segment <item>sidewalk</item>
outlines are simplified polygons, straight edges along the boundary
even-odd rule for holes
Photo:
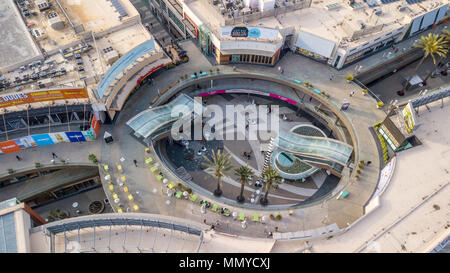
[[[100,155],[101,147],[100,143],[103,139],[102,127],[100,127],[99,136],[96,141],[72,143],[63,143],[27,149],[14,153],[0,155],[0,176],[8,175],[8,169],[13,169],[16,173],[27,169],[34,169],[36,162],[41,163],[42,166],[47,165],[52,165],[51,160],[53,159],[52,152],[53,152],[58,156],[55,160],[55,164],[61,164],[60,160],[62,159],[66,160],[66,163],[75,165],[80,164],[94,164],[88,160],[88,155],[92,153],[96,155],[99,160],[101,160]],[[20,157],[21,161],[17,160],[16,156]]]
[[[399,43],[394,45],[394,47],[399,50],[394,50],[391,48],[386,49],[364,59],[340,71],[344,71],[348,74],[352,74],[357,76],[375,67],[397,58],[404,55],[409,54],[412,49],[416,48],[412,46],[422,37],[420,36],[425,36],[429,33],[434,33],[439,34],[449,23],[445,24],[441,24],[434,29],[430,29],[424,32],[419,34]]]
[[[439,192],[389,230],[388,227],[406,215],[411,209],[420,204],[435,191],[444,186],[450,179],[450,169],[448,165],[450,161],[450,137],[447,133],[450,129],[450,99],[445,99],[444,108],[440,108],[440,102],[435,102],[428,113],[424,106],[419,118],[420,126],[415,133],[424,144],[397,154],[397,166],[389,185],[385,192],[380,197],[380,207],[367,216],[345,233],[327,240],[313,240],[313,252],[353,252],[358,250],[367,251],[394,252],[421,252],[437,236],[448,226],[450,209],[448,205],[449,186]],[[295,249],[298,242],[278,242],[280,250]],[[383,234],[375,242],[371,243],[376,234]]]

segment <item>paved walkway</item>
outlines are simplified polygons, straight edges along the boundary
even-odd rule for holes
[[[170,198],[170,205],[166,205],[167,197],[161,194],[161,185],[143,164],[144,156],[144,146],[131,136],[131,130],[125,124],[130,118],[149,106],[149,102],[156,96],[158,89],[163,90],[169,84],[178,80],[180,76],[202,70],[207,72],[211,65],[192,42],[184,42],[184,47],[193,61],[179,66],[157,77],[154,85],[147,86],[131,97],[113,128],[107,128],[112,134],[115,140],[112,145],[106,145],[100,137],[96,142],[68,144],[45,147],[41,147],[30,154],[31,150],[20,152],[24,160],[22,165],[33,165],[37,158],[42,159],[46,153],[50,156],[51,152],[55,151],[61,157],[70,158],[70,162],[87,162],[87,155],[92,152],[100,154],[98,141],[102,142],[103,147],[100,158],[101,162],[113,166],[119,163],[121,156],[125,157],[125,162],[121,163],[125,171],[130,192],[134,193],[136,202],[139,203],[141,212],[157,213],[171,215],[201,221],[206,218],[208,222],[225,221],[227,225],[219,225],[218,230],[252,236],[263,237],[268,230],[273,230],[276,225],[281,233],[299,229],[300,226],[305,229],[315,228],[323,225],[323,219],[327,218],[331,224],[335,222],[342,227],[362,215],[362,205],[372,193],[378,176],[378,154],[374,140],[369,134],[368,124],[372,124],[383,119],[384,113],[375,108],[375,103],[372,98],[363,96],[360,92],[351,98],[347,95],[350,90],[359,90],[358,86],[346,83],[344,75],[337,75],[333,81],[329,81],[327,75],[331,72],[330,68],[303,57],[289,53],[279,62],[285,72],[285,76],[310,81],[318,88],[330,93],[335,104],[340,104],[344,98],[349,99],[351,103],[360,105],[359,109],[352,107],[345,113],[359,130],[356,135],[363,142],[358,144],[363,147],[373,147],[373,151],[369,149],[362,151],[361,158],[366,159],[370,158],[373,163],[373,170],[366,170],[366,176],[361,181],[347,188],[352,194],[345,200],[332,200],[327,204],[316,205],[303,209],[291,216],[284,212],[272,211],[273,214],[281,213],[284,217],[283,221],[279,222],[272,221],[266,225],[249,223],[252,226],[243,231],[239,222],[231,221],[213,213],[201,214],[199,207],[186,201],[176,201]],[[278,68],[247,65],[242,65],[238,69],[276,73]],[[248,216],[261,212],[241,209]],[[11,165],[16,164],[14,160],[15,155],[3,155],[10,159]],[[227,66],[221,66],[221,70],[232,70]],[[138,160],[138,167],[134,166],[133,159]],[[285,94],[289,96],[297,96],[292,94]],[[121,196],[122,201],[127,196]],[[157,194],[152,192],[157,189]],[[103,129],[110,126],[102,126]]]
[[[75,165],[82,164],[92,164],[92,162],[87,159],[89,154],[95,154],[100,160],[101,146],[100,144],[103,140],[104,126],[101,126],[99,132],[99,136],[96,141],[72,143],[64,143],[46,146],[42,146],[24,150],[14,153],[0,155],[0,177],[8,174],[8,168],[14,169],[16,173],[22,171],[35,168],[35,163],[38,162],[44,167],[50,165],[54,165],[51,161],[53,152],[59,157],[55,159],[55,164],[63,164],[59,161],[62,159],[66,160],[66,163]],[[22,160],[18,161],[15,156],[19,156]]]
[[[155,97],[158,89],[163,90],[171,83],[176,81],[182,75],[200,71],[208,71],[211,67],[205,58],[191,42],[186,42],[185,46],[192,61],[156,77],[154,86],[149,86],[139,91],[129,100],[128,104],[134,107],[126,107],[121,113],[112,132],[115,141],[114,145],[103,145],[102,160],[112,166],[119,163],[119,159],[123,156],[126,160],[122,164],[124,168],[130,192],[140,192],[136,198],[141,212],[160,213],[200,221],[206,218],[208,223],[212,223],[225,221],[226,225],[219,225],[216,229],[221,231],[259,237],[263,237],[269,230],[273,231],[276,225],[279,232],[287,232],[320,227],[327,224],[337,223],[341,228],[359,218],[363,213],[362,207],[372,194],[377,182],[380,165],[375,140],[368,129],[370,125],[383,120],[385,114],[375,107],[376,103],[370,96],[363,96],[358,86],[346,82],[345,75],[337,75],[333,81],[328,80],[331,68],[300,56],[289,53],[281,60],[280,64],[284,69],[286,77],[311,81],[316,87],[329,93],[334,104],[339,106],[344,98],[349,99],[352,105],[344,114],[354,123],[354,127],[358,128],[356,135],[359,140],[358,147],[366,147],[360,151],[359,159],[371,160],[373,164],[371,168],[366,168],[362,179],[357,183],[352,183],[346,187],[352,194],[344,200],[333,199],[328,202],[310,206],[299,210],[290,216],[284,211],[272,211],[264,214],[268,217],[268,213],[284,215],[283,220],[279,222],[271,221],[266,225],[251,222],[249,228],[242,230],[240,223],[209,212],[205,215],[201,214],[198,206],[186,201],[167,198],[161,185],[143,164],[144,156],[144,146],[131,136],[131,129],[124,125],[129,119],[149,106],[149,102]],[[277,74],[277,67],[268,67],[248,65],[241,65],[238,70],[260,71]],[[280,94],[298,100],[299,96],[291,91],[278,90]],[[256,213],[260,215],[261,211],[241,208],[237,212],[243,212],[249,217]],[[200,196],[204,199],[208,199],[222,206],[228,206],[217,200],[213,200],[212,196]],[[233,68],[220,65],[221,71],[229,71]],[[348,97],[350,90],[360,91],[354,96]],[[133,158],[138,161],[138,168],[132,162]],[[166,204],[167,199],[171,204]],[[325,224],[323,219],[328,220]]]
[[[424,32],[419,34],[414,37],[399,43],[395,45],[396,50],[389,48],[379,52],[356,63],[340,71],[345,72],[349,74],[361,74],[373,68],[374,67],[379,66],[385,63],[395,59],[399,57],[407,55],[412,49],[416,49],[412,46],[421,38],[419,37],[428,35],[428,33],[433,33],[440,34],[441,30],[450,25],[450,23],[442,24],[434,29],[430,29]]]
[[[195,61],[177,67],[157,77],[154,86],[147,86],[131,97],[114,128],[108,128],[115,139],[114,144],[106,146],[100,137],[96,142],[84,143],[68,143],[22,151],[17,154],[24,158],[22,166],[33,166],[36,160],[42,160],[46,155],[50,158],[51,152],[55,151],[60,157],[69,158],[71,162],[87,162],[88,153],[98,153],[102,144],[101,161],[115,166],[126,151],[125,161],[123,165],[131,193],[139,191],[135,200],[141,204],[141,212],[149,212],[175,216],[200,222],[205,219],[208,224],[215,223],[218,231],[262,238],[269,231],[274,231],[275,227],[281,232],[296,230],[305,230],[336,222],[342,228],[363,214],[361,204],[368,199],[376,185],[380,164],[374,138],[370,134],[368,127],[384,118],[385,114],[375,108],[375,102],[371,97],[362,95],[358,86],[346,83],[346,71],[337,72],[334,80],[330,81],[328,76],[333,70],[328,67],[303,57],[289,53],[278,64],[283,67],[286,76],[310,81],[318,88],[325,91],[331,95],[331,100],[338,104],[345,98],[351,101],[350,109],[345,113],[355,126],[360,147],[373,147],[362,151],[359,158],[373,161],[371,168],[366,168],[361,182],[351,183],[346,189],[352,193],[344,200],[333,199],[328,202],[297,210],[290,217],[286,212],[272,211],[275,215],[279,213],[283,215],[283,221],[270,221],[265,225],[257,223],[249,223],[249,227],[243,230],[238,222],[211,212],[202,215],[199,207],[190,202],[167,197],[161,193],[161,185],[144,165],[144,146],[130,135],[131,131],[125,124],[128,119],[149,106],[149,102],[155,97],[158,89],[162,90],[169,84],[178,80],[179,76],[201,70],[207,71],[210,65],[194,45],[187,43],[188,55]],[[416,177],[432,177],[433,185],[437,183],[442,184],[442,179],[448,179],[448,170],[442,167],[442,162],[448,162],[446,150],[432,144],[446,142],[445,147],[449,147],[449,141],[436,134],[435,139],[429,136],[437,130],[434,125],[437,121],[429,120],[430,129],[423,135],[424,145],[399,154],[399,168],[405,169],[395,174],[391,184],[382,199],[382,209],[377,210],[345,234],[333,239],[320,241],[314,244],[312,249],[316,251],[352,251],[360,248],[368,239],[366,230],[374,229],[374,235],[388,222],[392,222],[417,204],[417,200],[425,197],[432,192],[429,179],[420,180]],[[297,251],[305,245],[294,242],[277,242],[273,250]],[[17,165],[16,154],[2,155],[2,170]],[[241,65],[238,69],[277,73],[277,68],[247,65]],[[430,151],[439,150],[444,161],[430,161]],[[239,209],[249,216],[259,211]],[[354,97],[347,96],[351,90],[357,91]],[[132,159],[138,159],[138,167],[134,166]],[[428,170],[438,167],[443,169],[433,172]],[[437,204],[441,209],[446,208],[445,204]],[[231,70],[226,66],[221,66],[221,70]],[[413,186],[410,181],[417,181],[418,185]],[[410,169],[411,164],[421,167]],[[418,153],[417,157],[410,156],[413,152]],[[420,152],[420,147],[426,151]],[[400,187],[392,185],[405,185]],[[170,204],[165,204],[168,199]]]
[[[425,108],[421,106],[422,113],[418,119],[421,126],[414,132],[423,144],[397,154],[397,165],[390,183],[380,199],[381,206],[352,227],[345,233],[327,240],[317,240],[312,242],[312,252],[355,252],[359,251],[368,252],[420,252],[430,248],[430,244],[436,243],[435,237],[445,238],[445,234],[450,234],[449,226],[450,213],[449,198],[450,186],[448,186],[450,179],[450,135],[446,132],[450,132],[450,99],[445,99],[444,108],[440,108],[440,102],[436,102],[429,113]],[[295,250],[300,242],[296,241],[288,242],[276,242],[273,252],[290,252]]]

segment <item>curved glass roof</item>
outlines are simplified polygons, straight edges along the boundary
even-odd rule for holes
[[[343,142],[323,137],[318,137],[304,136],[293,133],[292,132],[280,131],[278,136],[275,139],[275,143],[280,149],[288,151],[294,154],[300,154],[316,156],[337,162],[345,166],[353,151],[353,147]]]
[[[154,40],[150,40],[141,44],[133,49],[118,60],[116,61],[108,71],[101,82],[98,86],[97,93],[101,99],[102,99],[109,87],[114,81],[118,75],[139,58],[146,54],[155,50],[155,44]]]
[[[194,100],[187,95],[182,93],[172,101],[167,104],[151,109],[142,112],[128,121],[127,125],[131,127],[136,133],[145,138],[149,137],[152,133],[169,122],[173,121],[185,115],[194,111]],[[179,115],[177,116],[173,116],[172,111],[178,106],[185,106],[176,110]]]

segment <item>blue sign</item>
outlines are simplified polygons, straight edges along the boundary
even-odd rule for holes
[[[261,36],[261,32],[260,30],[256,28],[253,28],[249,30],[248,33],[248,37],[251,38],[260,38]]]
[[[72,142],[82,142],[86,141],[85,137],[83,136],[82,132],[65,132],[71,143]]]
[[[45,134],[41,134],[37,135],[33,135],[31,136],[32,138],[38,146],[53,145],[54,143],[50,136],[51,135]]]

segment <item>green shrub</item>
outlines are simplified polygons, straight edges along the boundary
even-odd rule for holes
[[[51,216],[56,219],[58,218],[58,214],[54,211],[52,211],[54,210],[50,211],[50,216]]]
[[[276,217],[277,220],[281,220],[282,219],[282,215],[280,214],[279,213]]]
[[[354,79],[353,75],[352,74],[348,74],[346,78],[348,81],[353,81]]]
[[[95,154],[89,154],[88,159],[94,163],[98,163],[98,160]]]
[[[35,162],[35,167],[36,169],[41,168],[41,163],[37,162]]]
[[[14,171],[11,167],[10,169],[9,167],[8,172],[10,174],[14,173]]]

